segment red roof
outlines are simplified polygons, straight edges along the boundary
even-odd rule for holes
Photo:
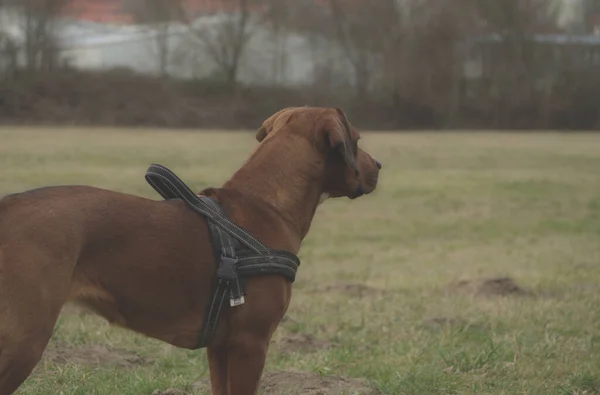
[[[69,0],[62,13],[62,15],[82,20],[104,23],[129,24],[134,23],[134,17],[123,9],[123,0]],[[237,10],[237,0],[183,0],[186,10],[193,14],[209,14],[219,12],[225,12]]]
[[[77,19],[103,23],[107,23],[128,24],[133,22],[133,16],[125,12],[123,9],[121,0],[70,0],[61,12],[65,16],[72,17]]]

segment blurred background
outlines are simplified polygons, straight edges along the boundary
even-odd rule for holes
[[[256,128],[267,116],[287,105],[343,106],[359,127],[390,130],[436,128],[504,129],[597,129],[600,125],[600,0],[145,0],[0,0],[0,122],[7,124],[70,124],[116,126],[141,126],[223,128]]]

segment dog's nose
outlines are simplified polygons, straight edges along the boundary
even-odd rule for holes
[[[375,159],[375,163],[378,169],[382,169],[382,163],[380,161],[376,160]]]

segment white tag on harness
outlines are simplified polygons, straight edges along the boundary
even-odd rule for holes
[[[239,297],[241,298],[231,298],[230,301],[230,306],[232,307],[234,307],[245,304],[245,300],[244,296]]]

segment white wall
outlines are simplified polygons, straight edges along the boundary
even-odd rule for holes
[[[240,63],[239,80],[245,83],[266,84],[304,85],[314,83],[317,69],[328,66],[346,80],[350,77],[348,68],[344,61],[340,50],[335,48],[332,43],[318,42],[297,34],[274,35],[272,31],[263,26],[252,27],[252,35],[244,51],[243,57]],[[108,69],[116,67],[126,67],[144,73],[158,74],[159,70],[158,55],[153,30],[137,26],[132,26],[125,28],[105,28],[103,32],[84,31],[85,29],[67,25],[62,31],[64,46],[63,55],[73,66],[88,69]],[[215,73],[217,67],[198,39],[193,37],[184,26],[174,26],[169,37],[170,59],[168,71],[171,76],[182,78],[206,78]],[[220,22],[214,17],[207,17],[205,21],[197,21],[198,24],[206,24],[208,29]]]
[[[585,20],[585,4],[587,0],[552,0],[553,2],[554,9],[556,13],[559,26],[565,29],[575,31],[582,27]]]

